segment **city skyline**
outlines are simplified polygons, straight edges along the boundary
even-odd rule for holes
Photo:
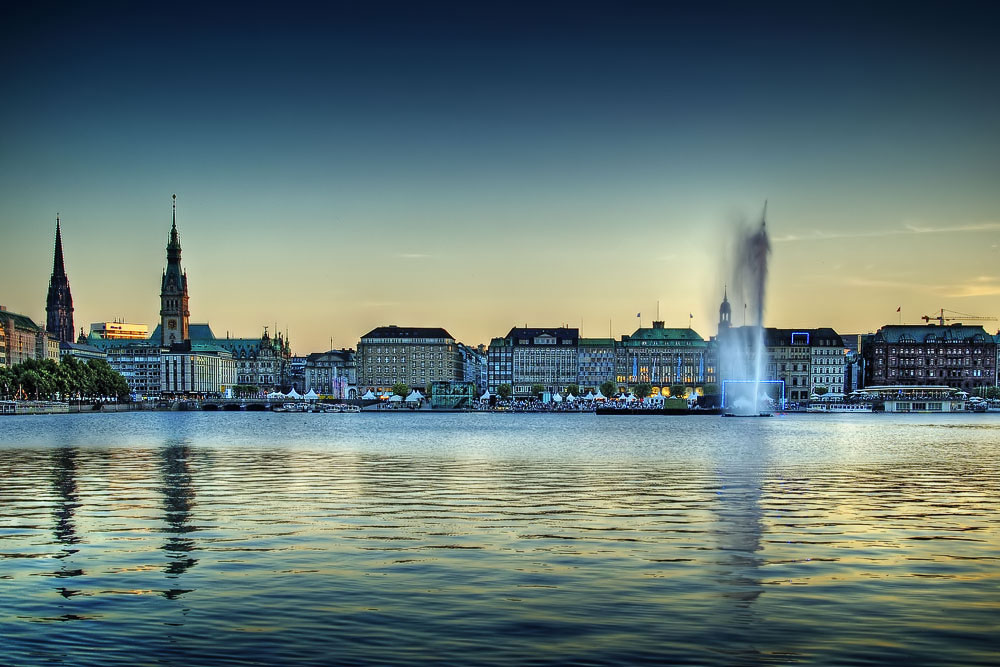
[[[39,8],[18,7],[4,31],[2,90],[13,103],[0,111],[9,133],[0,152],[0,232],[9,250],[0,268],[3,305],[43,322],[57,212],[78,327],[117,318],[153,325],[170,221],[170,195],[178,194],[178,225],[191,284],[191,322],[209,322],[219,335],[248,336],[276,323],[298,353],[356,345],[360,335],[378,325],[443,326],[464,343],[483,343],[514,325],[582,327],[582,335],[621,337],[659,315],[670,327],[692,325],[703,337],[714,336],[725,275],[724,245],[734,218],[755,219],[767,197],[772,248],[766,325],[827,327],[861,333],[895,321],[914,322],[942,307],[978,315],[1000,315],[1000,197],[995,187],[1000,139],[995,121],[997,56],[982,9],[892,12],[887,9],[786,9],[778,19],[742,11],[615,9],[426,8],[383,5],[372,8],[338,6],[312,17],[274,16],[255,6],[235,17],[222,10],[127,13],[122,8],[70,9],[41,18]]]

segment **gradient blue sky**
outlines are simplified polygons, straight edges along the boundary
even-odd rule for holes
[[[710,5],[680,8],[649,4],[403,4],[373,3],[237,5],[35,4],[9,8],[0,31],[0,240],[0,304],[43,321],[55,212],[60,212],[78,327],[116,317],[155,325],[173,192],[191,289],[192,321],[210,321],[217,334],[258,335],[265,324],[289,330],[296,353],[355,344],[362,333],[381,324],[444,326],[460,340],[478,344],[517,324],[582,326],[586,336],[631,333],[641,310],[647,327],[658,303],[668,326],[687,326],[689,312],[702,336],[713,335],[726,268],[723,256],[735,220],[756,216],[767,197],[773,248],[766,322],[775,326],[832,326],[843,332],[868,331],[895,320],[898,305],[907,321],[940,308],[1000,316],[1000,56],[996,42],[997,13],[988,3],[895,7],[845,3]]]

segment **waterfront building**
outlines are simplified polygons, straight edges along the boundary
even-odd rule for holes
[[[981,386],[997,386],[997,339],[979,326],[956,324],[945,326],[937,324],[915,325],[886,325],[879,329],[866,343],[863,353],[865,364],[865,387],[891,385],[943,385],[969,392]]]
[[[748,359],[752,353],[752,342],[757,335],[763,335],[765,360],[763,366],[764,374],[761,379],[766,382],[781,382],[784,386],[784,395],[787,400],[795,402],[806,401],[821,387],[828,393],[840,394],[844,392],[845,348],[842,338],[832,328],[804,329],[782,329],[767,327],[762,329],[754,326],[720,328],[720,345],[733,336],[738,337],[747,351]]]
[[[764,328],[767,359],[765,374],[769,381],[780,381],[784,384],[786,398],[791,401],[807,401],[818,387],[824,387],[828,393],[843,393],[844,359],[844,346],[842,338],[831,328],[808,329],[788,329]]]
[[[340,399],[352,399],[358,397],[356,359],[355,350],[341,349],[309,354],[305,359],[303,393],[312,388],[317,394]]]
[[[237,373],[237,384],[255,386],[264,391],[270,391],[283,388],[287,384],[286,380],[290,369],[290,350],[280,333],[275,337],[271,337],[265,327],[262,335],[258,338],[230,338],[218,339],[205,337],[194,340],[204,344],[214,344],[229,351],[236,365]]]
[[[125,379],[133,396],[140,399],[159,396],[162,384],[161,371],[161,348],[146,341],[110,340],[93,337],[88,340],[88,344],[105,352],[108,364]],[[110,344],[105,346],[102,342]]]
[[[578,378],[577,383],[583,393],[589,390],[596,392],[602,383],[616,380],[616,341],[612,338],[580,338],[578,342]]]
[[[104,339],[127,340],[148,340],[150,336],[147,325],[143,324],[126,323],[123,321],[117,321],[109,322],[91,323],[90,327],[90,333]]]
[[[18,365],[29,359],[44,358],[49,350],[49,341],[39,342],[39,338],[46,338],[46,332],[30,318],[7,310],[5,306],[0,305],[0,323],[4,328],[5,348],[5,361],[8,366]],[[55,358],[58,358],[58,351]]]
[[[532,395],[532,386],[541,385],[544,391],[564,393],[570,384],[576,384],[578,379],[578,351],[579,329],[564,327],[546,328],[523,328],[515,327],[510,330],[494,353],[494,343],[491,341],[490,354],[495,358],[509,350],[510,368],[510,383],[515,397],[527,397]],[[492,388],[505,382],[494,382],[491,376],[489,383]]]
[[[358,379],[361,386],[387,392],[395,384],[401,383],[423,390],[430,382],[445,381],[457,381],[462,379],[462,359],[455,339],[443,328],[401,327],[391,325],[376,328],[361,337],[357,350]]]
[[[68,278],[66,274],[64,260],[61,236],[60,222],[58,216],[55,237],[53,269],[49,285],[46,304],[46,329],[58,342],[73,343],[75,334],[73,319],[74,308]],[[58,350],[55,357],[58,358]]]
[[[654,394],[669,395],[669,385],[684,385],[695,389],[715,380],[715,363],[709,358],[707,341],[691,328],[666,328],[663,321],[654,321],[651,328],[639,328],[631,335],[622,336],[621,343],[616,350],[615,378],[620,385],[630,387],[642,383],[651,384]]]
[[[960,412],[965,410],[965,398],[956,388],[942,385],[911,385],[907,386],[892,385],[866,387],[865,392],[870,399],[883,401],[884,411],[888,413],[925,413]]]
[[[107,360],[107,353],[103,350],[85,343],[67,343],[63,342],[59,344],[60,360],[70,357],[75,358],[83,362],[93,359]]]
[[[181,267],[181,246],[176,226],[176,195],[172,196],[172,224],[167,247],[167,265],[161,280],[160,337],[159,344],[164,347],[189,340],[189,302],[187,276]]]
[[[288,359],[285,365],[284,381],[290,388],[294,388],[301,393],[307,393],[306,385],[305,368],[308,359],[307,356],[295,355],[291,355]]]
[[[844,344],[843,338],[832,329],[828,328],[815,329],[811,342],[810,377],[810,396],[814,394],[845,394],[845,378],[846,356],[850,348]]]
[[[506,338],[499,337],[492,339],[487,349],[487,386],[491,394],[496,395],[500,386],[505,384],[513,388],[513,346]]]
[[[0,319],[0,367],[7,366],[6,337],[4,322]]]
[[[462,378],[464,382],[472,383],[478,394],[482,394],[488,386],[487,353],[484,346],[472,347],[458,342],[458,347],[462,362]]]
[[[188,342],[176,343],[169,349],[162,352],[160,356],[160,394],[173,397],[202,397],[212,394],[225,394],[236,382],[236,368],[231,352],[219,346]]]

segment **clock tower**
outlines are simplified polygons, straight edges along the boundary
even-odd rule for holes
[[[181,270],[181,247],[176,226],[176,195],[173,195],[172,216],[172,226],[167,247],[167,265],[162,277],[160,318],[161,344],[165,348],[173,344],[183,342],[189,339],[189,327],[188,290],[186,273]]]

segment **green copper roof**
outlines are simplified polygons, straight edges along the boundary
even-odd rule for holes
[[[20,314],[4,310],[6,311],[0,311],[0,319],[5,319],[8,317],[12,319],[14,327],[31,330],[36,333],[42,331],[42,327],[38,325],[30,318]]]
[[[616,341],[612,338],[580,338],[578,344],[581,347],[613,347]]]
[[[636,330],[625,343],[641,341],[659,341],[670,342],[681,341],[704,342],[704,339],[696,332],[692,329],[688,328],[641,328]]]

